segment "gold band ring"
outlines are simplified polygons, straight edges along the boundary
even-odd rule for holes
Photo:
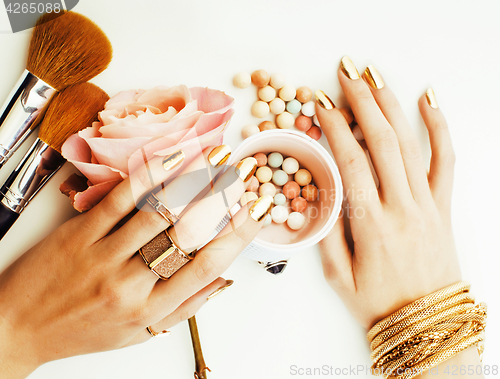
[[[146,329],[149,334],[153,337],[164,337],[170,335],[171,332],[167,330],[164,330],[160,332],[155,332],[150,325]]]
[[[146,199],[147,203],[160,215],[171,225],[174,225],[179,219],[175,214],[168,209],[168,208],[155,194],[151,193]]]

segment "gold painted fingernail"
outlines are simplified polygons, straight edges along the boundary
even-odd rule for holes
[[[367,81],[372,88],[375,89],[380,89],[384,88],[385,84],[383,78],[373,65],[369,65],[365,70],[365,74]]]
[[[212,293],[207,297],[207,300],[209,300],[213,298],[218,295],[233,284],[235,282],[232,280],[226,280],[226,284],[222,286]]]
[[[252,206],[249,211],[249,213],[253,220],[259,222],[263,220],[269,213],[273,207],[273,198],[269,195],[264,195],[257,200]]]
[[[435,94],[432,88],[428,88],[426,92],[426,98],[428,103],[430,107],[434,109],[438,109],[439,108],[436,100]]]
[[[213,167],[216,168],[220,167],[222,165],[228,160],[231,155],[231,148],[227,145],[219,145],[221,146],[216,147],[212,150],[208,156],[208,160]]]
[[[241,206],[245,206],[247,204],[251,201],[257,200],[258,198],[257,194],[253,192],[246,192],[241,196],[240,200],[240,204]]]
[[[185,158],[185,153],[181,150],[179,150],[165,157],[162,162],[163,168],[167,171],[171,170],[173,168],[181,163],[182,163]]]
[[[344,56],[341,60],[341,64],[340,64],[342,72],[346,75],[349,79],[356,80],[360,78],[360,76],[355,66],[352,61],[348,56]]]
[[[240,161],[236,167],[236,172],[241,179],[245,182],[247,182],[254,174],[257,168],[257,163],[256,159],[252,157],[248,157]]]
[[[315,93],[315,98],[318,104],[322,107],[327,110],[331,110],[335,108],[335,106],[331,99],[321,90],[317,90]]]

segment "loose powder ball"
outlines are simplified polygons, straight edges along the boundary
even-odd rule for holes
[[[292,210],[295,212],[302,212],[306,210],[308,205],[308,204],[307,200],[302,197],[299,196],[292,200],[291,205]]]
[[[249,179],[249,184],[247,188],[247,191],[256,192],[258,191],[260,184],[258,180],[255,176],[252,176],[250,180]]]
[[[318,140],[321,138],[322,134],[321,130],[320,128],[316,126],[312,126],[306,133],[308,136],[317,141]]]
[[[276,188],[273,183],[268,182],[263,184],[262,184],[259,189],[259,192],[260,196],[268,195],[272,197],[274,197],[276,193]]]
[[[319,120],[316,113],[313,117],[313,121],[314,125],[318,126],[319,128],[320,126]]]
[[[285,185],[288,181],[288,174],[282,170],[276,170],[273,175],[272,179],[273,183],[277,185],[277,186],[281,186]]]
[[[242,135],[244,139],[245,139],[251,136],[260,132],[260,128],[256,125],[250,124],[251,125],[246,125],[242,130]]]
[[[311,181],[312,180],[312,176],[310,172],[305,169],[301,169],[296,172],[296,173],[294,177],[296,183],[300,186],[304,186],[308,185]]]
[[[295,121],[294,116],[288,112],[283,112],[276,117],[276,122],[278,127],[282,129],[289,129],[293,128]]]
[[[298,161],[294,158],[292,157],[288,157],[283,161],[282,168],[286,173],[292,175],[296,173],[299,169],[299,165]]]
[[[305,86],[301,86],[303,87],[299,87],[296,92],[296,99],[302,103],[304,104],[305,103],[309,102],[312,98],[312,91],[309,87]]]
[[[295,114],[300,112],[301,110],[302,104],[297,100],[295,99],[288,102],[286,108],[289,113]]]
[[[283,75],[279,73],[275,73],[271,75],[270,83],[273,88],[277,89],[277,90],[282,88],[285,84],[285,80],[286,82],[284,75]]]
[[[253,192],[246,192],[241,196],[240,201],[241,206],[243,206],[247,204],[251,201],[257,200],[258,198],[257,194]]]
[[[272,171],[269,167],[265,166],[261,167],[259,167],[256,172],[256,176],[259,182],[262,183],[266,183],[270,181],[272,177],[273,172]]]
[[[264,87],[268,84],[270,80],[270,76],[266,71],[261,69],[261,70],[254,71],[251,76],[251,79],[252,83],[258,87]]]
[[[313,201],[317,200],[318,196],[318,191],[317,187],[311,184],[307,185],[302,188],[302,197],[303,197],[308,201]]]
[[[262,118],[268,115],[270,110],[269,106],[266,102],[260,101],[256,101],[252,106],[251,111],[252,115],[258,118]]]
[[[277,193],[274,197],[274,204],[277,205],[283,205],[285,204],[287,200],[285,195],[281,193]]]
[[[295,123],[296,128],[301,131],[306,132],[311,128],[313,123],[310,117],[304,116],[305,115],[301,115],[296,118]]]
[[[259,153],[261,152],[257,153],[253,156],[256,160],[257,162],[257,166],[260,167],[267,165],[267,160],[268,162],[267,156],[263,153]]]
[[[283,193],[289,200],[296,198],[300,193],[300,187],[298,183],[294,181],[289,181],[284,185],[283,189]]]
[[[251,83],[251,77],[249,73],[245,72],[241,72],[234,76],[233,81],[234,86],[235,86],[242,89],[247,88]]]
[[[283,206],[276,206],[272,209],[271,214],[272,218],[275,223],[280,224],[284,223],[288,218],[289,212],[287,208]]]
[[[280,153],[276,152],[272,152],[274,153],[269,154],[267,158],[268,158],[268,162],[269,166],[273,168],[277,168],[280,167],[283,162],[283,157]]]
[[[277,129],[277,126],[271,121],[264,121],[260,123],[258,127],[260,131],[263,131]]]
[[[286,108],[286,105],[284,101],[280,98],[274,98],[269,104],[270,110],[272,114],[278,115],[284,112]]]
[[[302,213],[296,212],[292,212],[288,217],[287,221],[287,225],[293,230],[298,230],[302,228],[305,224],[305,217]]]
[[[313,117],[315,114],[315,103],[312,101],[310,101],[302,105],[302,109],[301,110],[303,115],[309,117]]]
[[[265,86],[265,87],[259,89],[258,93],[258,97],[263,101],[268,102],[272,101],[276,96],[276,91],[273,87],[269,86]]]
[[[270,214],[268,215],[267,215],[264,221],[263,227],[265,227],[269,226],[272,222],[272,218]]]
[[[282,87],[279,92],[279,97],[286,102],[294,99],[296,94],[296,91],[294,87],[290,85],[286,85]]]

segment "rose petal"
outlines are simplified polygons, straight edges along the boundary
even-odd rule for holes
[[[178,111],[182,110],[185,106],[187,104],[192,101],[191,93],[187,86],[183,85],[168,88],[164,86],[159,86],[147,91],[137,99],[137,103],[151,105],[159,109],[163,112],[167,111],[169,107],[174,107]]]
[[[202,111],[205,113],[209,113],[213,112],[224,113],[228,110],[233,107],[234,99],[221,91],[200,87],[189,88],[193,99],[197,100],[198,110]]]
[[[119,184],[123,180],[116,180],[114,181],[110,181],[91,186],[82,192],[78,192],[74,191],[70,194],[70,198],[72,202],[73,207],[78,211],[83,212],[89,210],[99,203],[111,190]]]

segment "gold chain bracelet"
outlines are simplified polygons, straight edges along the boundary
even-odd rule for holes
[[[377,323],[369,332],[367,336],[372,352],[371,357],[373,361],[372,372],[376,375],[382,375],[386,378],[410,379],[447,360],[473,345],[477,346],[480,356],[484,348],[483,343],[487,312],[485,303],[474,304],[474,298],[469,292],[470,284],[466,282],[459,282],[415,301]]]

